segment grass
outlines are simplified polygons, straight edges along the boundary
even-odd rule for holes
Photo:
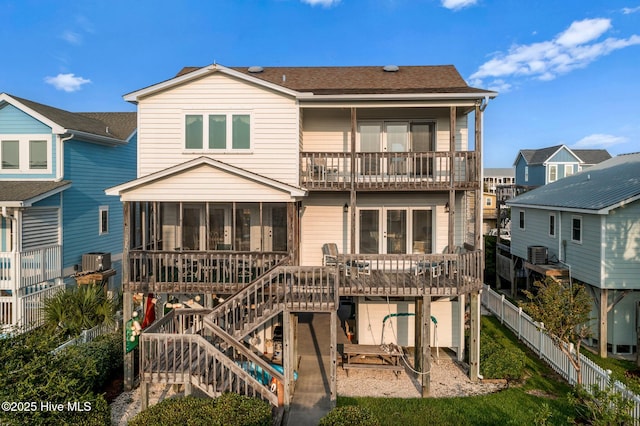
[[[572,417],[573,413],[566,396],[572,388],[529,350],[524,350],[527,354],[526,369],[526,378],[518,383],[512,383],[508,389],[492,394],[471,397],[411,399],[387,398],[364,398],[338,397],[338,406],[355,405],[366,407],[371,410],[383,425],[468,425],[534,425],[544,403],[549,406],[551,414],[547,424],[556,425],[567,425],[567,418]],[[490,335],[504,345],[513,345],[523,349],[517,338],[494,317],[482,317],[482,332]]]

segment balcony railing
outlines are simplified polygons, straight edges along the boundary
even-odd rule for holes
[[[0,252],[0,289],[5,290],[17,290],[55,279],[61,277],[62,266],[61,247],[59,244],[20,252]]]
[[[301,152],[300,182],[304,188],[322,190],[341,190],[350,189],[352,185],[357,189],[396,189],[407,190],[416,189],[423,190],[432,189],[436,190],[447,189],[452,186],[458,189],[474,189],[478,187],[478,173],[475,163],[476,153],[472,151],[458,151],[454,152],[361,152],[355,153],[352,161],[352,154],[347,152]]]
[[[184,291],[188,289],[195,291],[209,291],[223,293],[234,293],[287,258],[288,252],[246,252],[224,251],[154,251],[132,250],[129,254],[129,278],[128,283],[124,283],[125,291],[140,291],[144,290],[160,292]]]
[[[430,294],[453,295],[481,289],[483,282],[483,251],[472,251],[459,254],[407,254],[395,255],[373,254],[346,254],[337,256],[337,265],[340,276],[340,295],[395,295],[402,296]]]

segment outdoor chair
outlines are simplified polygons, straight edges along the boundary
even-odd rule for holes
[[[325,243],[322,248],[323,256],[323,266],[334,266],[345,270],[345,273],[348,277],[354,269],[358,274],[362,273],[363,274],[370,275],[371,271],[370,262],[359,260],[349,260],[345,262],[338,262],[338,249],[336,243]]]
[[[432,261],[418,261],[413,271],[415,275],[423,275],[429,272],[431,277],[435,278],[441,275],[444,269],[446,270],[447,267],[446,262],[442,261],[430,262]],[[462,252],[462,248],[459,246],[454,246],[453,254],[459,254]],[[445,246],[441,254],[449,254],[448,246]]]

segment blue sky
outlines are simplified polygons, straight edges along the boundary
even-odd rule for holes
[[[0,45],[3,60],[0,69],[0,91],[72,111],[132,111],[136,108],[122,100],[122,95],[172,77],[184,66],[203,66],[214,62],[229,66],[282,66],[421,65],[454,64],[470,85],[501,92],[488,106],[485,116],[485,167],[511,167],[519,149],[545,147],[563,143],[571,147],[608,149],[612,155],[640,151],[640,112],[636,104],[640,96],[640,0],[617,1],[557,0],[338,0],[133,0],[85,1],[45,0],[0,0]]]

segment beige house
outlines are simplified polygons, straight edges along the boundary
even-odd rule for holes
[[[106,190],[123,201],[125,216],[125,320],[131,318],[136,293],[159,295],[159,305],[168,300],[182,302],[140,336],[140,376],[143,389],[155,380],[195,386],[212,395],[233,389],[288,406],[295,389],[293,377],[297,348],[296,333],[297,315],[303,311],[329,315],[335,325],[341,301],[355,307],[350,323],[358,345],[396,344],[416,347],[418,368],[429,371],[431,346],[450,347],[461,360],[466,349],[470,353],[472,379],[478,378],[479,294],[483,279],[482,224],[482,204],[481,158],[483,110],[496,93],[469,87],[453,66],[321,67],[271,67],[230,68],[215,64],[201,68],[184,68],[177,76],[126,95],[125,99],[138,105],[138,179]],[[274,394],[256,372],[266,373],[285,385]],[[465,312],[470,313],[471,348],[464,347]],[[191,348],[191,366],[176,361],[176,352]],[[126,358],[127,386],[132,384],[133,351]],[[335,362],[331,372],[331,398],[335,400]],[[269,361],[282,357],[282,373]],[[423,394],[429,393],[428,375],[424,375]],[[334,332],[330,352],[337,357]]]

